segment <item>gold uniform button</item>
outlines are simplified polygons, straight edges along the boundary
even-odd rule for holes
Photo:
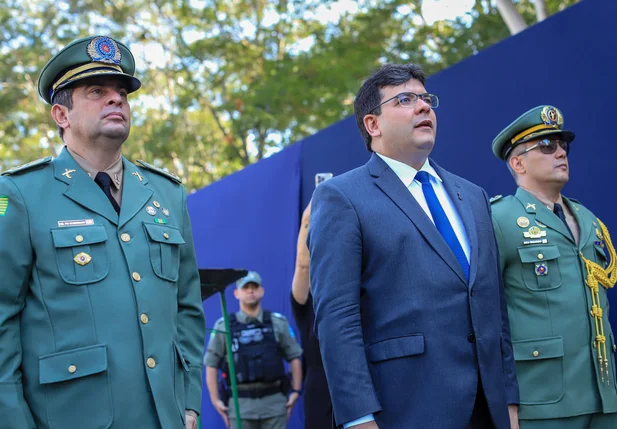
[[[141,279],[141,277],[139,273],[135,272],[133,272],[132,277],[135,281],[139,282]]]
[[[540,254],[537,255],[538,259],[541,260],[544,258],[544,255],[540,253]]]
[[[156,364],[156,361],[152,358],[148,358],[147,361],[147,366],[150,368],[155,368]]]
[[[537,351],[535,351],[532,353],[534,357],[538,357],[539,356],[539,352]]]
[[[70,365],[68,368],[68,372],[71,374],[74,374],[75,373],[77,369],[75,365]]]
[[[84,242],[83,241],[84,239],[82,235],[78,235],[75,237],[75,241],[78,243]]]
[[[147,324],[149,321],[149,319],[147,315],[145,314],[141,314],[140,319],[143,324]]]
[[[131,236],[129,234],[125,233],[124,232],[121,236],[121,240],[126,243],[127,241],[128,243],[131,239]]]
[[[163,234],[163,235],[165,239],[169,239],[169,235],[166,233]]]

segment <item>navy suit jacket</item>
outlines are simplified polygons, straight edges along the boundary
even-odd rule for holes
[[[320,185],[314,193],[308,242],[311,255],[310,277],[316,316],[315,329],[319,340],[337,424],[343,424],[374,412],[379,429],[465,429],[470,421],[480,376],[492,419],[497,429],[510,429],[507,404],[519,401],[507,314],[499,267],[499,259],[487,196],[483,189],[442,169],[431,160],[463,222],[471,247],[469,284],[453,253],[434,225],[399,178],[380,157],[374,154],[367,164]]]

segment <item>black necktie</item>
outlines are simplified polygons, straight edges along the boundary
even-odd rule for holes
[[[572,237],[574,237],[566,220],[566,218],[563,209],[561,205],[557,203],[554,203],[554,207],[553,210],[554,214],[558,216],[564,224],[566,228]]]
[[[120,207],[115,199],[111,193],[111,177],[107,173],[103,172],[99,172],[94,179],[95,181],[103,191],[111,203],[116,213],[119,213]]]

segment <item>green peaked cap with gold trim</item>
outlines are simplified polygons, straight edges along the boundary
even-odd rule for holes
[[[42,70],[38,82],[38,93],[47,103],[52,104],[53,97],[56,92],[80,80],[96,76],[111,75],[123,78],[127,83],[127,89],[130,94],[140,88],[141,82],[133,76],[135,72],[135,63],[133,55],[127,46],[109,37],[103,36],[95,36],[75,40],[69,44],[52,57]]]
[[[518,145],[543,136],[560,134],[563,139],[569,142],[573,141],[575,137],[575,133],[563,129],[564,123],[564,119],[560,110],[555,107],[548,105],[541,105],[533,108],[523,114],[499,133],[492,143],[492,150],[496,157],[502,160],[505,160],[510,151]]]

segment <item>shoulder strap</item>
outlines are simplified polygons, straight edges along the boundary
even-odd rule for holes
[[[13,175],[17,173],[21,173],[38,166],[45,165],[49,163],[54,159],[50,156],[43,158],[21,165],[13,168],[3,172],[1,175],[5,176]]]
[[[497,195],[489,199],[489,202],[492,204],[498,201],[502,198],[503,198],[503,195]]]
[[[135,161],[141,166],[146,169],[154,172],[171,180],[176,183],[181,184],[182,182],[181,178],[180,178],[174,174],[157,167],[156,167],[139,159]]]

